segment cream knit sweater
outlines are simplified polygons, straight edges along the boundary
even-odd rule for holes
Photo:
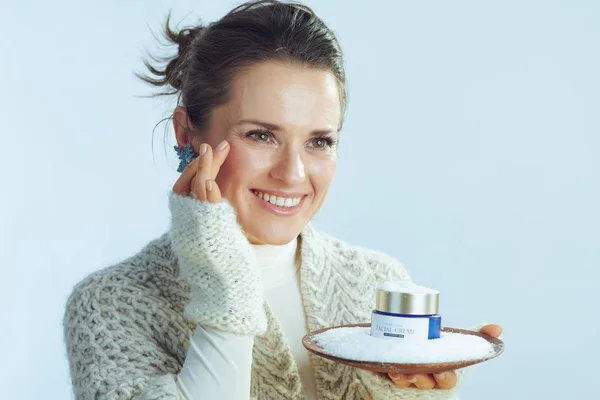
[[[273,315],[268,303],[264,302],[258,315],[253,304],[258,298],[240,282],[248,275],[251,287],[261,284],[252,270],[251,258],[252,251],[247,242],[243,243],[233,209],[225,200],[218,204],[203,203],[171,194],[170,204],[173,220],[171,231],[150,243],[137,254],[118,264],[92,274],[78,284],[67,302],[64,320],[65,338],[74,392],[77,399],[180,399],[176,385],[176,375],[182,368],[196,324],[201,323],[239,333],[255,332],[252,373],[251,397],[259,400],[303,399],[299,373],[288,343],[279,322]],[[326,234],[315,232],[309,224],[300,235],[300,284],[306,319],[310,330],[338,325],[370,321],[376,285],[380,281],[409,279],[407,272],[396,260],[384,254],[347,244]],[[397,389],[389,380],[311,355],[318,399],[455,399],[456,391]],[[229,272],[207,282],[205,265],[226,270],[233,258],[232,271],[249,268],[246,275]],[[208,293],[216,295],[223,290],[238,294],[246,302],[238,303],[235,296],[218,304]],[[252,320],[241,322],[236,316],[250,315]],[[193,265],[205,272],[191,271]],[[201,274],[195,281],[189,274]],[[234,319],[227,317],[233,307]]]

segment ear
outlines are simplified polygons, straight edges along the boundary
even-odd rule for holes
[[[195,151],[197,151],[197,144],[195,138],[189,134],[190,128],[189,130],[190,123],[189,118],[187,112],[185,108],[181,106],[177,106],[174,111],[172,117],[173,125],[175,133],[177,145],[181,148],[185,147],[187,142],[190,141]]]

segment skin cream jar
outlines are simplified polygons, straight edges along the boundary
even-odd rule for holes
[[[416,341],[440,338],[441,324],[441,317],[438,313],[439,301],[439,291],[420,286],[408,281],[385,282],[377,286],[376,297],[376,306],[372,313],[371,330],[371,336],[381,338],[393,339],[409,341]]]

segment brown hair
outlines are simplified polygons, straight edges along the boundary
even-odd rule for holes
[[[330,71],[337,78],[343,115],[345,111],[347,101],[346,82],[342,51],[333,31],[308,7],[294,2],[281,2],[273,0],[259,0],[245,3],[235,8],[219,20],[208,25],[182,29],[177,33],[169,27],[170,15],[166,19],[164,35],[170,43],[178,45],[178,54],[171,58],[151,58],[156,61],[168,61],[163,70],[144,61],[145,66],[157,78],[136,74],[142,80],[155,86],[167,86],[167,90],[156,95],[178,95],[178,104],[185,107],[193,127],[200,132],[207,127],[213,108],[228,101],[230,83],[236,72],[245,67],[268,60],[290,62]]]

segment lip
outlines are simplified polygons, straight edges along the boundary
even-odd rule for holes
[[[298,214],[302,207],[304,201],[307,196],[304,194],[287,192],[275,191],[266,191],[267,193],[272,194],[276,196],[287,197],[300,197],[301,199],[299,203],[295,206],[291,207],[285,207],[274,205],[260,198],[256,195],[250,189],[250,195],[266,210],[276,215],[281,216],[292,216]],[[260,192],[260,189],[253,189]]]

